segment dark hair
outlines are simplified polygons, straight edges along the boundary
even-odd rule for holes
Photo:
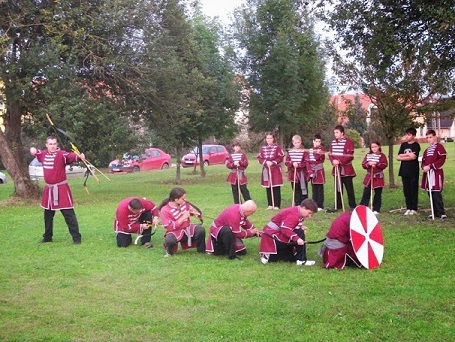
[[[270,131],[266,132],[265,131],[264,142],[266,144],[267,144],[266,139],[268,135],[271,135],[274,139],[274,141],[272,142],[276,143],[276,137],[274,133]]]
[[[369,153],[373,153],[371,149],[371,144],[375,144],[379,146],[379,152],[382,152],[381,145],[378,141],[374,140],[375,141],[371,141],[370,144],[370,148]]]
[[[342,133],[345,133],[345,130],[343,126],[342,125],[338,125],[336,126],[335,126],[334,130],[338,130]]]
[[[300,207],[304,207],[308,210],[313,211],[311,212],[316,213],[318,210],[318,206],[316,202],[312,199],[308,198],[306,199],[305,199],[301,202]]]
[[[410,135],[416,136],[417,132],[418,131],[414,128],[413,127],[406,129],[405,133],[408,134],[412,134]]]
[[[319,133],[314,135],[314,139],[317,139],[322,140],[321,136]]]
[[[238,146],[241,147],[241,145],[239,141],[235,141],[232,143],[232,147]]]
[[[179,187],[176,187],[171,190],[171,191],[168,198],[164,199],[160,205],[158,209],[161,210],[162,208],[163,207],[170,202],[180,198],[185,194],[186,194],[186,192],[183,188]]]
[[[141,209],[142,207],[142,203],[139,198],[135,198],[131,200],[130,199],[129,205],[131,208],[137,210],[137,209]]]
[[[427,137],[427,135],[431,135],[436,136],[436,134],[435,130],[431,129],[429,130],[427,130],[426,135]]]

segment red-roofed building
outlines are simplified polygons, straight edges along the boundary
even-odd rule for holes
[[[348,105],[355,106],[356,97],[358,96],[361,106],[367,114],[367,124],[369,121],[370,115],[372,110],[375,106],[371,101],[369,97],[362,93],[357,94],[339,94],[331,96],[330,100],[330,104],[333,105],[336,110],[339,114],[338,120],[341,124],[345,125],[349,119],[345,116],[341,115],[348,107]]]

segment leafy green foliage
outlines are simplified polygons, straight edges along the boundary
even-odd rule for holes
[[[249,116],[251,129],[256,132],[272,131],[279,130],[281,142],[310,125],[318,120],[327,101],[327,90],[324,84],[324,68],[321,50],[314,33],[312,20],[305,8],[305,4],[301,1],[280,1],[250,0],[241,8],[237,12],[234,37],[238,44],[239,53],[242,57],[240,64],[250,88],[249,103]]]

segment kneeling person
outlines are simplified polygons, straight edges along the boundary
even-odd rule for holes
[[[305,233],[306,227],[302,226],[305,219],[311,217],[313,213],[319,211],[315,201],[307,198],[299,205],[286,208],[273,217],[269,223],[265,226],[261,234],[260,252],[261,258],[261,263],[266,264],[273,261],[287,261],[296,262],[297,265],[313,266],[316,262],[312,260],[307,260],[305,238]]]
[[[323,245],[319,250],[318,253],[323,259],[323,267],[328,268],[332,268],[343,269],[345,266],[354,265],[360,268],[361,264],[354,251],[350,237],[350,221],[352,213],[350,212],[344,212],[335,219],[332,223]]]
[[[229,259],[235,259],[239,255],[246,255],[246,248],[241,239],[258,236],[258,229],[246,218],[256,212],[257,207],[254,201],[249,200],[242,204],[235,204],[225,209],[213,222],[210,229],[210,234],[207,243],[206,252],[215,254],[216,255],[227,255]]]
[[[159,225],[159,212],[156,205],[152,202],[144,198],[134,197],[130,197],[124,199],[120,202],[116,211],[114,225],[114,229],[116,233],[117,243],[118,247],[128,247],[132,242],[132,238],[131,234],[142,234],[141,243],[145,248],[149,248],[153,246],[151,242],[152,229],[151,225]]]

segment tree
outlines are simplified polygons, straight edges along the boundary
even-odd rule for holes
[[[363,91],[377,107],[375,120],[380,124],[389,145],[389,159],[393,159],[393,143],[398,136],[402,135],[404,128],[419,125],[415,120],[419,115],[419,108],[432,100],[436,94],[448,94],[453,92],[453,75],[455,63],[454,57],[455,25],[455,4],[451,2],[436,2],[425,0],[412,1],[408,0],[388,1],[356,0],[347,2],[328,0],[321,3],[330,3],[333,9],[322,15],[336,33],[337,46],[330,52],[334,59],[334,69],[343,83]],[[389,186],[395,187],[393,163],[389,165]]]
[[[324,63],[320,46],[313,29],[313,23],[305,7],[305,1],[248,0],[241,8],[236,11],[236,20],[233,37],[238,43],[238,52],[241,56],[240,65],[251,88],[249,103],[249,115],[250,127],[254,132],[275,131],[279,133],[280,144],[297,132],[308,131],[309,127],[319,119],[328,100],[328,95],[324,80]]]
[[[128,62],[125,56],[131,52],[131,47],[124,35],[130,31],[134,22],[124,20],[125,12],[128,7],[119,1],[78,2],[18,2],[4,1],[0,2],[0,78],[4,83],[4,92],[7,110],[4,119],[5,133],[0,132],[0,154],[7,170],[13,179],[15,186],[15,195],[26,198],[37,195],[37,187],[30,182],[25,159],[26,152],[21,137],[22,133],[27,133],[41,131],[40,138],[50,133],[48,129],[44,133],[42,127],[50,127],[44,114],[50,113],[58,122],[60,126],[71,130],[87,148],[84,152],[89,156],[91,152],[103,150],[101,154],[107,154],[120,138],[122,128],[124,136],[129,137],[127,124],[119,124],[122,120],[118,112],[123,103],[121,91],[129,85],[126,79]],[[103,135],[104,151],[99,139],[99,135]]]
[[[346,106],[346,110],[343,114],[349,119],[346,125],[346,128],[355,130],[361,135],[363,135],[367,128],[367,114],[366,110],[362,106],[359,94],[356,94],[354,100],[354,104],[347,100]]]

